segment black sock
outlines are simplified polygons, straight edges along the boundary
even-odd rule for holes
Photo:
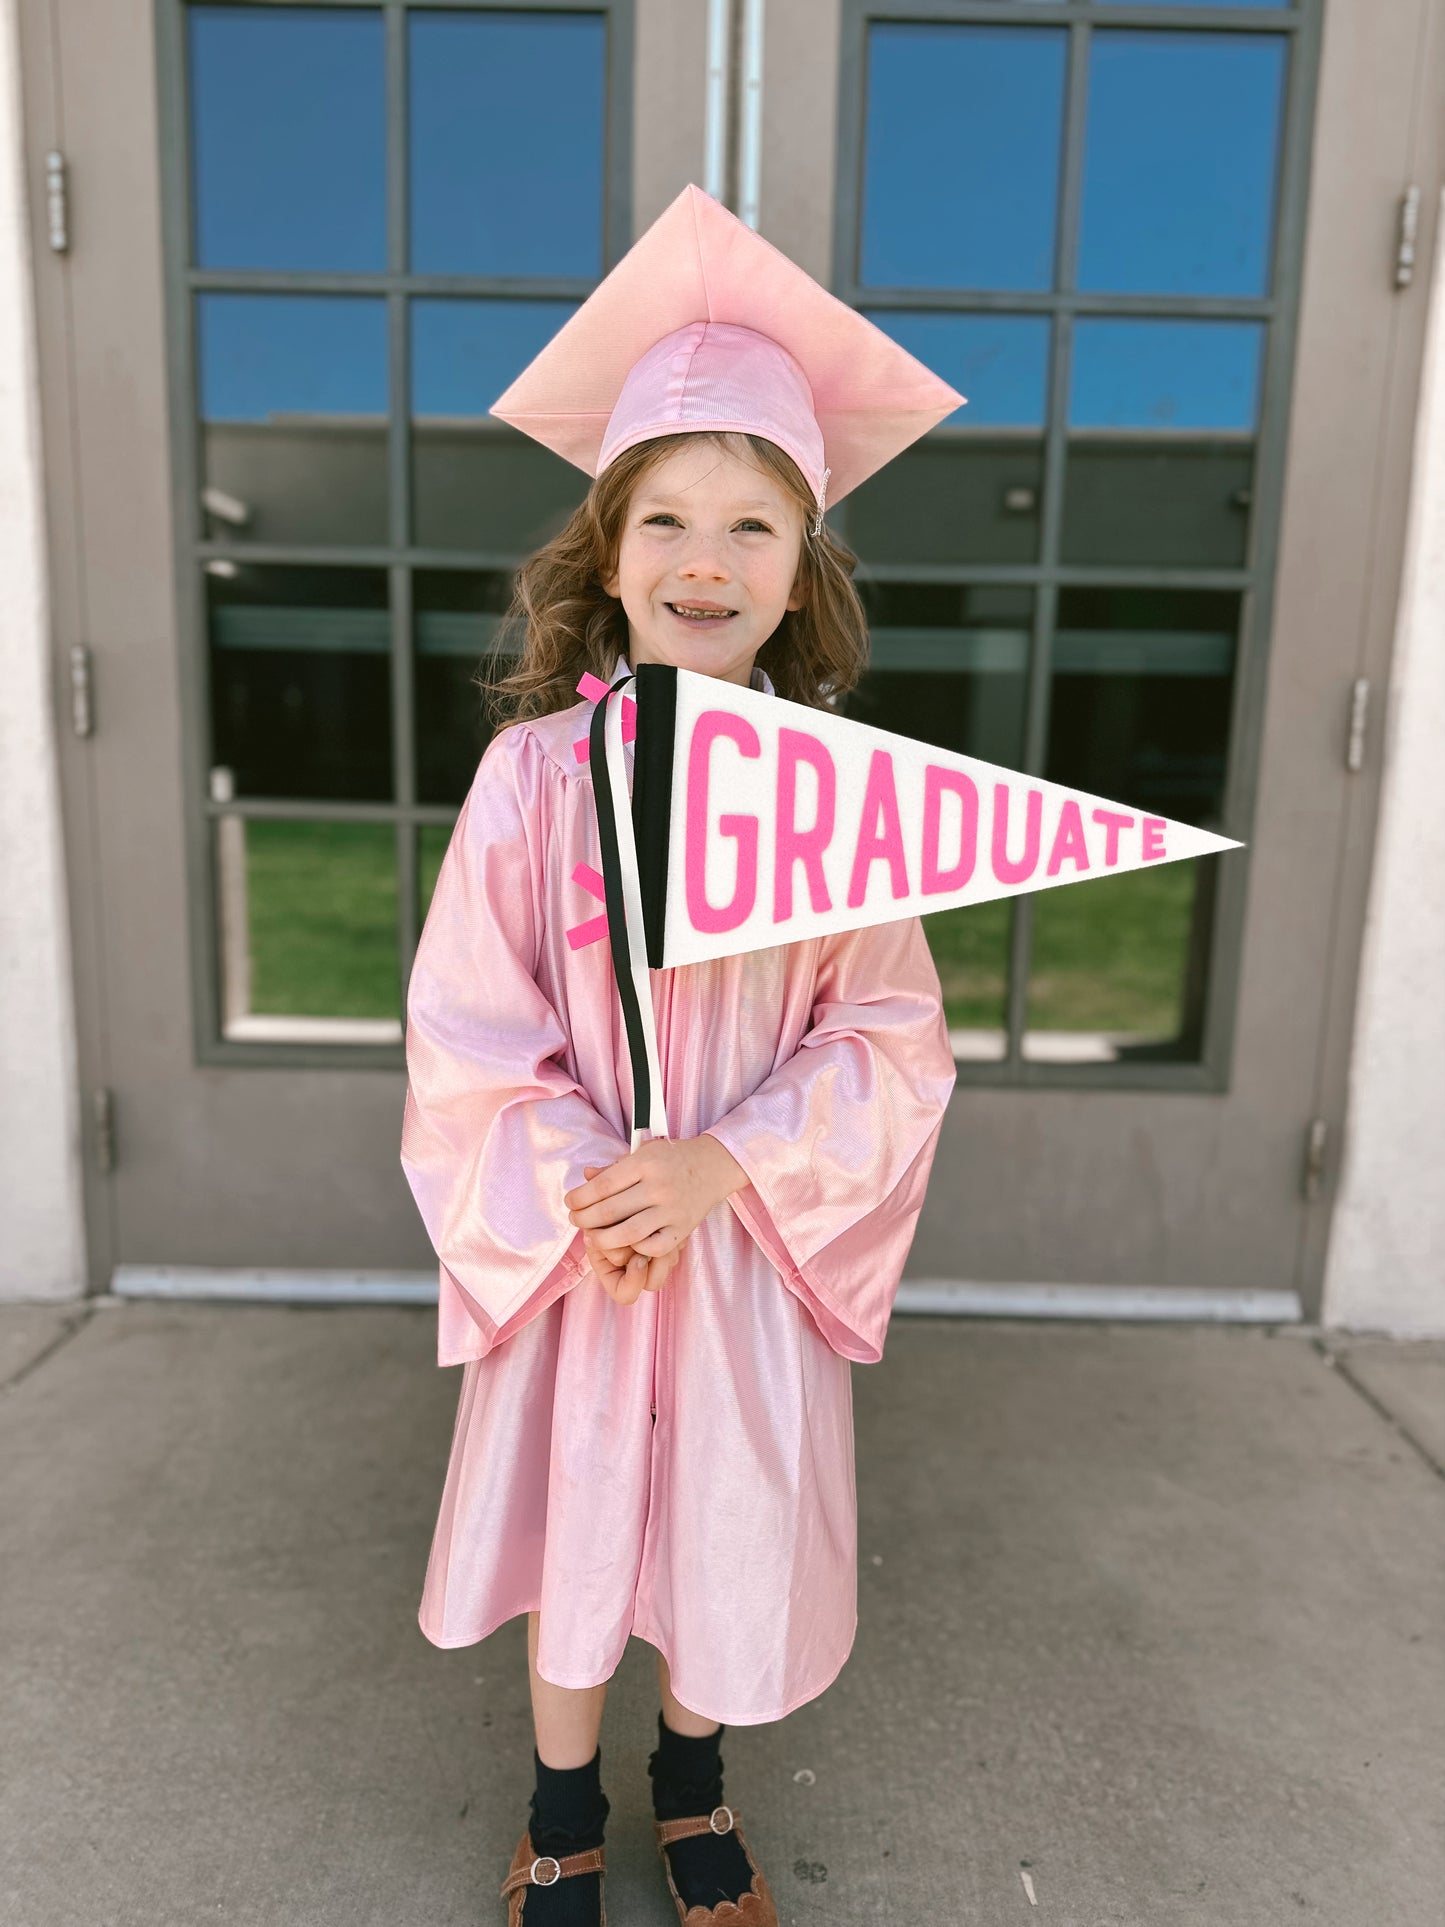
[[[600,1745],[591,1761],[580,1767],[560,1770],[545,1765],[534,1748],[536,1785],[531,1804],[529,1831],[537,1854],[560,1858],[604,1844],[605,1823],[611,1805],[600,1787]],[[524,1888],[524,1920],[528,1927],[597,1927],[601,1917],[600,1875],[590,1873],[565,1877],[548,1886],[535,1885]]]
[[[649,1758],[655,1817],[664,1820],[710,1814],[722,1801],[722,1759],[719,1748],[724,1726],[701,1738],[674,1733],[658,1713],[659,1747]],[[735,1831],[722,1834],[705,1833],[673,1842],[665,1848],[676,1885],[686,1907],[699,1906],[711,1908],[726,1900],[736,1903],[750,1888],[753,1874]]]

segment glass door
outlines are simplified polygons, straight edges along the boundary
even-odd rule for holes
[[[1345,808],[1345,773],[1330,740],[1354,648],[1348,625],[1302,627],[1279,558],[1319,508],[1318,488],[1285,489],[1293,421],[1329,401],[1295,393],[1321,17],[1316,4],[1165,4],[840,0],[831,246],[833,289],[956,385],[969,403],[839,505],[833,521],[856,551],[873,633],[872,668],[848,709],[867,721],[1245,839],[1247,850],[927,919],[961,1076],[910,1272],[930,1278],[1217,1288],[1314,1285],[1299,1269],[1306,1206],[1299,1179],[1322,1049],[1322,1005],[1307,993],[1314,1022],[1274,1020],[1283,985],[1318,984],[1315,908],[1332,897],[1340,847],[1322,828]],[[822,123],[777,131],[765,153],[762,202],[827,132]],[[1326,343],[1333,315],[1389,289],[1331,286],[1318,270],[1311,319]],[[1359,540],[1358,504],[1337,488],[1327,514]],[[1262,778],[1291,785],[1290,806],[1260,814]],[[1261,864],[1289,888],[1250,894]],[[1332,127],[1323,146],[1339,153],[1353,130]]]
[[[564,519],[586,484],[579,472],[486,415],[490,402],[631,243],[634,48],[631,0],[559,4],[134,0],[97,11],[81,0],[48,0],[55,30],[32,34],[33,100],[64,105],[38,145],[63,149],[87,211],[65,269],[63,325],[45,328],[50,418],[72,411],[72,433],[52,439],[59,642],[93,646],[97,727],[74,776],[73,838],[95,929],[82,945],[88,1091],[106,1108],[105,1155],[91,1158],[96,1283],[115,1265],[425,1270],[432,1256],[397,1161],[404,1083],[402,990],[450,827],[485,743],[480,698],[514,563]]]

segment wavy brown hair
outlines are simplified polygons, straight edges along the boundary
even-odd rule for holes
[[[683,441],[709,442],[768,472],[798,503],[805,522],[796,584],[803,606],[786,612],[754,658],[782,698],[822,708],[857,685],[868,664],[867,619],[852,578],[858,559],[824,524],[818,536],[810,534],[817,504],[801,471],[783,450],[760,436],[740,432],[699,431],[653,438],[624,451],[598,476],[561,531],[532,554],[516,571],[512,600],[492,646],[500,655],[515,654],[515,665],[495,681],[479,671],[484,713],[493,730],[574,706],[584,671],[610,682],[619,654],[628,654],[629,628],[624,606],[601,586],[616,565],[623,525],[635,487],[646,473]]]

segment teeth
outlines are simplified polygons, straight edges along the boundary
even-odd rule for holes
[[[734,613],[733,611],[710,610],[697,609],[687,605],[670,605],[676,613],[703,619],[722,619]]]

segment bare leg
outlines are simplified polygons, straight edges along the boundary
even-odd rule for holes
[[[534,1610],[528,1614],[528,1660],[537,1752],[545,1765],[560,1770],[589,1764],[597,1750],[607,1683],[584,1689],[565,1689],[541,1678],[536,1667],[540,1614]]]
[[[686,1708],[677,1700],[671,1689],[670,1672],[664,1654],[659,1650],[657,1654],[659,1681],[663,1716],[666,1724],[673,1732],[691,1737],[704,1737],[718,1730],[718,1722],[706,1719]]]

